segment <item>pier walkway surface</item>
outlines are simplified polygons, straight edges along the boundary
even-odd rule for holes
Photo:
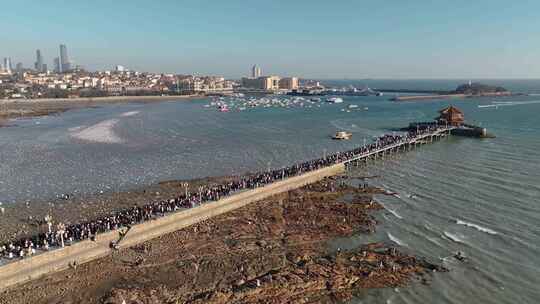
[[[202,204],[196,207],[179,211],[125,228],[97,234],[91,239],[76,242],[68,246],[48,251],[44,251],[29,257],[21,258],[15,258],[4,265],[0,266],[0,290],[35,279],[50,273],[67,269],[71,266],[80,264],[109,255],[114,250],[130,247],[189,226],[213,217],[242,207],[246,205],[266,198],[311,184],[331,176],[343,173],[348,166],[356,165],[362,161],[392,153],[408,150],[421,144],[426,144],[451,134],[456,127],[442,126],[437,127],[394,140],[386,142],[377,142],[369,147],[365,146],[348,152],[337,153],[336,162],[311,171],[298,173],[298,175],[278,180],[257,188],[241,191],[215,201]],[[117,245],[111,247],[112,242]],[[397,136],[387,135],[393,138]]]
[[[409,139],[403,140],[393,144],[381,146],[381,147],[358,155],[354,157],[343,162],[347,166],[356,164],[360,161],[365,161],[372,157],[376,158],[380,155],[384,155],[388,153],[396,152],[402,149],[407,150],[422,144],[430,143],[436,140],[446,136],[450,135],[453,130],[457,129],[457,127],[451,126],[444,126],[430,132],[418,135]]]

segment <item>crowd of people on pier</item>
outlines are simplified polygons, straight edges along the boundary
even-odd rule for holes
[[[26,257],[41,252],[70,245],[76,242],[86,240],[95,240],[96,234],[117,230],[123,228],[129,228],[133,225],[169,214],[183,209],[192,208],[204,203],[215,201],[239,191],[257,188],[277,181],[340,163],[345,162],[401,144],[410,143],[422,135],[431,133],[437,130],[440,126],[434,126],[423,129],[410,131],[406,134],[387,134],[379,137],[372,143],[352,150],[326,155],[324,157],[293,165],[288,167],[251,174],[239,177],[233,181],[218,185],[200,186],[196,192],[189,192],[167,200],[156,201],[140,206],[134,206],[128,209],[119,211],[97,219],[81,223],[76,223],[65,225],[60,223],[53,226],[51,217],[45,218],[46,232],[5,243],[0,245],[0,258],[9,260]]]

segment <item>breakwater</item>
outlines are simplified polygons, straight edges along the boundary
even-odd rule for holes
[[[499,97],[518,96],[521,94],[514,94],[510,92],[498,92],[494,93],[469,94],[452,93],[450,94],[439,94],[419,95],[397,96],[390,99],[393,101],[413,101],[423,100],[446,99],[459,99],[463,98],[486,97]]]
[[[343,172],[345,167],[342,163],[331,166],[273,183],[260,188],[242,192],[220,200],[216,202],[206,204],[133,226],[129,230],[118,244],[118,248],[126,248],[156,237],[172,232],[210,218],[242,207],[253,202],[316,182],[326,177],[335,175]],[[114,250],[110,247],[111,242],[117,242],[120,238],[118,230],[96,235],[94,240],[88,239],[60,249],[50,251],[17,261],[0,267],[0,290],[35,279],[46,274],[66,269],[74,264],[81,264],[108,255]]]

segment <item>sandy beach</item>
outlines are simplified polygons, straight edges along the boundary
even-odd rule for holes
[[[182,101],[191,100],[205,97],[201,95],[183,95],[179,96],[122,96],[100,97],[95,98],[41,99],[12,100],[0,99],[0,127],[3,119],[6,126],[8,119],[49,115],[64,112],[68,110],[93,107],[98,107],[105,104],[137,102],[147,103],[151,102],[174,101]]]

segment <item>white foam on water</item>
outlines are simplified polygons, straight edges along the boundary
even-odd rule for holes
[[[536,104],[540,103],[540,100],[536,100],[538,101],[519,101],[499,102],[493,102],[493,104],[487,105],[478,105],[478,108],[489,108],[496,107],[494,108],[509,106],[525,105]]]
[[[71,131],[71,137],[82,140],[87,141],[101,143],[107,143],[111,144],[122,143],[123,141],[114,131],[114,126],[118,123],[118,119],[110,119],[98,123],[92,126],[84,128]]]
[[[483,227],[479,225],[472,223],[460,220],[458,220],[455,222],[459,225],[464,225],[468,227],[474,228],[482,232],[483,232],[494,235],[498,234],[499,233],[491,229]]]
[[[434,232],[438,234],[439,233],[435,227],[430,223],[426,221],[424,224],[424,228],[428,231]]]
[[[74,127],[68,129],[69,132],[76,132],[81,130],[87,127],[84,125],[80,126]]]
[[[403,217],[397,213],[397,211],[387,208],[385,209],[387,210],[397,218],[399,219],[403,219]]]
[[[443,248],[445,247],[435,238],[431,237],[426,237],[426,239],[427,239],[431,242]]]
[[[463,243],[464,245],[465,241],[464,238],[461,236],[444,231],[443,233],[446,238],[457,243]]]
[[[393,235],[391,233],[387,232],[387,234],[391,241],[401,246],[406,246],[408,245]]]
[[[128,117],[137,115],[141,112],[139,111],[131,111],[127,112],[120,114],[120,117]]]

